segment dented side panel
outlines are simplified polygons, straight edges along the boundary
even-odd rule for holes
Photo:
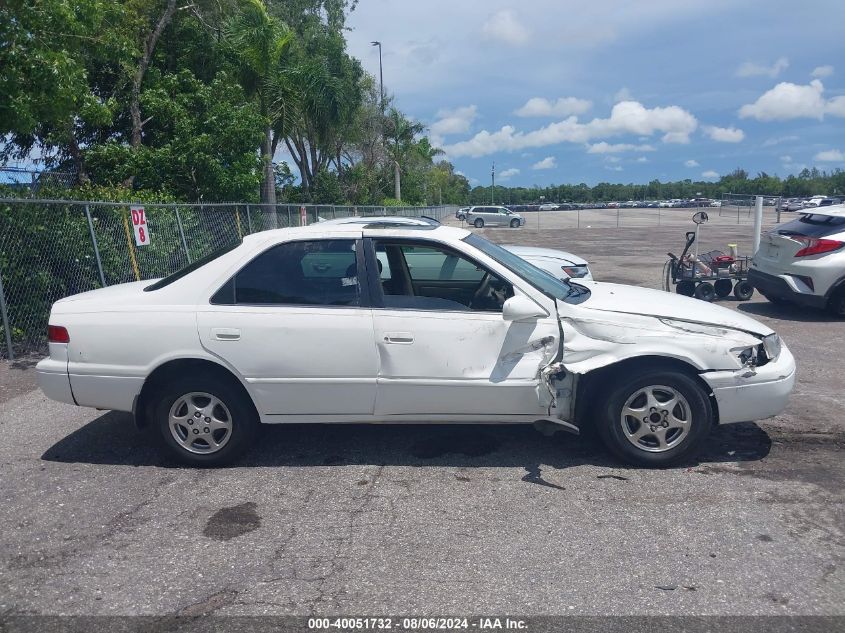
[[[432,414],[547,415],[548,396],[538,396],[541,370],[560,355],[560,329],[555,315],[529,322],[506,322],[501,314],[470,312],[447,312],[399,310],[374,310],[375,338],[379,356],[379,373],[377,382],[376,415]]]

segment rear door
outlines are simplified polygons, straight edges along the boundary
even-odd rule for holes
[[[266,416],[311,416],[372,414],[375,398],[378,358],[373,338],[372,312],[364,296],[365,286],[359,283],[358,266],[363,264],[360,239],[335,238],[287,242],[273,246],[242,267],[212,298],[209,304],[199,308],[197,317],[199,334],[203,346],[235,369],[251,386],[261,413]]]

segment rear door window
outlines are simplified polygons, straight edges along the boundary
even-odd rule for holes
[[[240,270],[212,299],[212,303],[259,305],[360,306],[360,295],[357,271],[356,240],[315,240],[280,244],[259,255]]]

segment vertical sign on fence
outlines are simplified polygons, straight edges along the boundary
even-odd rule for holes
[[[306,208],[303,204],[303,206],[300,206],[300,226],[306,226],[307,224],[307,215]]]
[[[130,210],[136,246],[144,246],[150,244],[150,237],[144,207],[140,206],[132,206]]]

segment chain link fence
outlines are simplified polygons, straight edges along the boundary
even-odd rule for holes
[[[63,297],[110,285],[165,276],[212,252],[241,239],[244,235],[273,228],[280,228],[351,216],[394,215],[416,217],[425,215],[440,220],[454,214],[454,207],[358,207],[329,205],[189,204],[137,204],[0,198],[0,357],[10,358],[43,351],[46,347],[47,322],[52,303]],[[137,246],[131,211],[134,206],[143,207],[149,236],[148,245]]]
[[[739,223],[752,217],[758,195],[744,194],[734,194],[728,193],[722,195],[721,204],[719,211],[719,217],[736,218],[736,222]],[[778,223],[780,220],[780,215],[782,198],[778,196],[773,196],[763,195],[763,200],[764,208],[769,207],[774,208],[778,214]]]

